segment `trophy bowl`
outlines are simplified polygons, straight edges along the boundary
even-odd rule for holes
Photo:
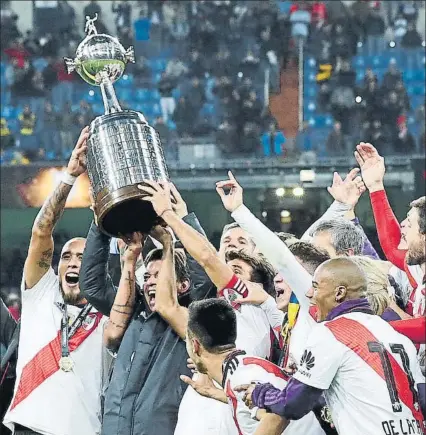
[[[130,233],[135,231],[148,232],[156,222],[157,218],[151,204],[141,199],[144,195],[136,186],[145,180],[160,181],[168,181],[168,176],[160,140],[157,132],[146,121],[144,115],[135,111],[127,110],[97,117],[90,125],[90,134],[88,142],[87,169],[95,200],[95,210],[98,220],[99,227],[106,233],[113,236]]]
[[[81,77],[88,83],[95,86],[100,86],[100,81],[97,74],[107,68],[115,73],[109,74],[109,78],[112,84],[120,79],[123,74],[128,61],[126,52],[117,39],[109,35],[103,34],[95,34],[90,36],[79,45],[76,52],[76,69]]]
[[[159,219],[150,203],[142,200],[144,193],[137,188],[137,184],[143,184],[144,180],[157,181],[168,181],[168,173],[159,136],[155,129],[149,125],[143,114],[132,110],[122,110],[112,84],[121,78],[127,62],[134,62],[133,47],[125,50],[118,40],[111,36],[97,33],[93,20],[86,16],[86,37],[77,48],[75,59],[64,59],[69,73],[74,70],[89,84],[100,87],[106,113],[91,121],[88,141],[87,170],[95,203],[95,210],[99,228],[107,234],[115,237],[137,231],[147,233]]]

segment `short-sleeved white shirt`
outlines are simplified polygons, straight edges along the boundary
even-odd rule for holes
[[[32,380],[36,386],[28,396],[14,406],[24,367],[44,348],[58,336],[63,313],[56,303],[64,303],[59,286],[59,281],[53,270],[50,269],[32,289],[25,290],[24,279],[22,283],[22,306],[20,339],[16,372],[17,376],[13,401],[4,419],[4,424],[12,430],[16,423],[45,435],[95,435],[100,433],[101,423],[100,395],[102,390],[102,366],[103,358],[107,358],[106,350],[103,344],[103,331],[106,317],[98,318],[97,310],[92,310],[81,327],[86,331],[94,330],[70,355],[74,363],[72,372],[65,372],[59,369],[40,383],[36,379]],[[67,310],[71,321],[77,317],[80,311],[78,307],[68,305]],[[43,366],[41,359],[37,357],[37,364]],[[52,352],[47,358],[55,358]]]
[[[190,387],[185,392],[179,408],[178,421],[175,431],[175,435],[237,435],[237,431],[228,406],[216,400],[202,397]],[[271,328],[266,314],[260,307],[246,304],[240,305],[233,303],[236,298],[243,298],[247,289],[244,283],[234,275],[228,286],[220,292],[221,296],[229,302],[235,310],[237,321],[237,347],[251,354],[265,358],[269,356],[271,351]]]
[[[355,312],[340,316],[330,321],[318,324],[310,337],[294,378],[308,385],[324,390],[326,400],[331,412],[332,418],[338,432],[347,435],[381,435],[401,433],[422,434],[416,420],[424,420],[416,410],[417,385],[425,382],[417,360],[415,347],[409,339],[395,331],[390,325],[378,316]]]
[[[239,435],[253,435],[259,425],[259,421],[254,418],[253,411],[248,408],[243,401],[244,393],[234,391],[235,387],[253,382],[260,383],[269,383],[277,388],[282,389],[286,387],[288,378],[276,365],[264,359],[241,354],[235,356],[227,361],[226,367],[228,368],[224,374],[224,385],[225,389],[237,428]],[[320,426],[314,414],[311,412],[299,420],[295,421],[291,421],[282,434],[286,435],[324,435],[324,432]]]

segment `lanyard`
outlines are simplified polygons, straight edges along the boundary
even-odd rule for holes
[[[61,322],[61,357],[68,357],[70,353],[69,348],[69,340],[75,333],[80,327],[86,318],[92,308],[92,304],[87,303],[74,321],[71,326],[68,326],[67,304],[58,304],[58,307],[62,310],[63,316]]]

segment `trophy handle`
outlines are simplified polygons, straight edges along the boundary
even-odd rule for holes
[[[101,91],[105,110],[105,114],[109,114],[119,112],[123,112],[117,98],[112,82],[109,76],[107,71],[103,71],[99,72],[100,83],[100,87]]]
[[[126,50],[125,55],[127,62],[134,63],[135,63],[135,59],[134,48],[135,47],[131,46]]]
[[[64,60],[67,70],[68,74],[71,74],[76,68],[76,64],[74,59],[68,58],[65,57]]]

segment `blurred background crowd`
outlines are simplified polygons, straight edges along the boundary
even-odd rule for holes
[[[268,168],[254,178],[250,167],[260,161],[295,165],[328,163],[330,169],[338,161],[348,162],[357,141],[371,141],[384,156],[406,156],[425,155],[425,18],[424,1],[284,1],[272,0],[250,1],[177,1],[161,0],[139,1],[2,1],[0,5],[1,91],[1,118],[0,135],[2,172],[12,167],[18,171],[22,165],[60,166],[69,156],[81,129],[104,111],[100,90],[87,84],[75,73],[67,74],[62,57],[75,57],[76,48],[84,37],[85,17],[99,15],[96,24],[99,33],[117,35],[124,47],[135,46],[136,63],[127,66],[124,76],[114,86],[122,107],[142,112],[160,134],[169,168],[188,168],[190,180],[197,176],[197,188],[211,182],[193,171],[199,164],[212,169],[224,162],[239,162],[258,189],[279,187],[265,178],[283,171]],[[303,193],[288,200],[283,191],[293,191],[283,184],[270,197],[262,191],[253,204],[262,204],[265,197],[271,208],[258,209],[266,219],[276,215],[279,222],[307,223],[324,205],[313,205],[320,197],[308,197],[311,205],[303,205]],[[19,284],[28,241],[2,247],[0,287],[6,290]],[[17,208],[37,205],[15,200],[24,177],[3,175],[2,207]],[[12,227],[2,224],[2,239]],[[210,231],[214,232],[218,223],[212,218]],[[28,4],[34,9],[28,24]],[[20,224],[13,215],[8,225]],[[171,177],[179,183],[177,171]],[[191,183],[187,190],[197,189]]]
[[[425,92],[424,19],[424,2],[418,1],[161,1],[119,1],[101,2],[94,0],[88,2],[33,2],[33,28],[21,31],[19,12],[13,9],[10,1],[1,1],[1,163],[20,164],[41,160],[62,161],[68,157],[80,129],[104,110],[99,89],[86,85],[76,73],[67,74],[62,57],[75,57],[76,48],[84,36],[84,17],[98,14],[97,31],[118,36],[125,48],[135,45],[137,64],[127,66],[125,76],[114,85],[123,108],[141,111],[160,134],[169,161],[184,161],[192,158],[197,144],[212,144],[212,158],[257,158],[281,156],[291,160],[307,153],[313,157],[345,156],[359,138],[371,140],[383,154],[420,153],[424,152],[424,96]],[[299,107],[292,103],[292,87]]]

